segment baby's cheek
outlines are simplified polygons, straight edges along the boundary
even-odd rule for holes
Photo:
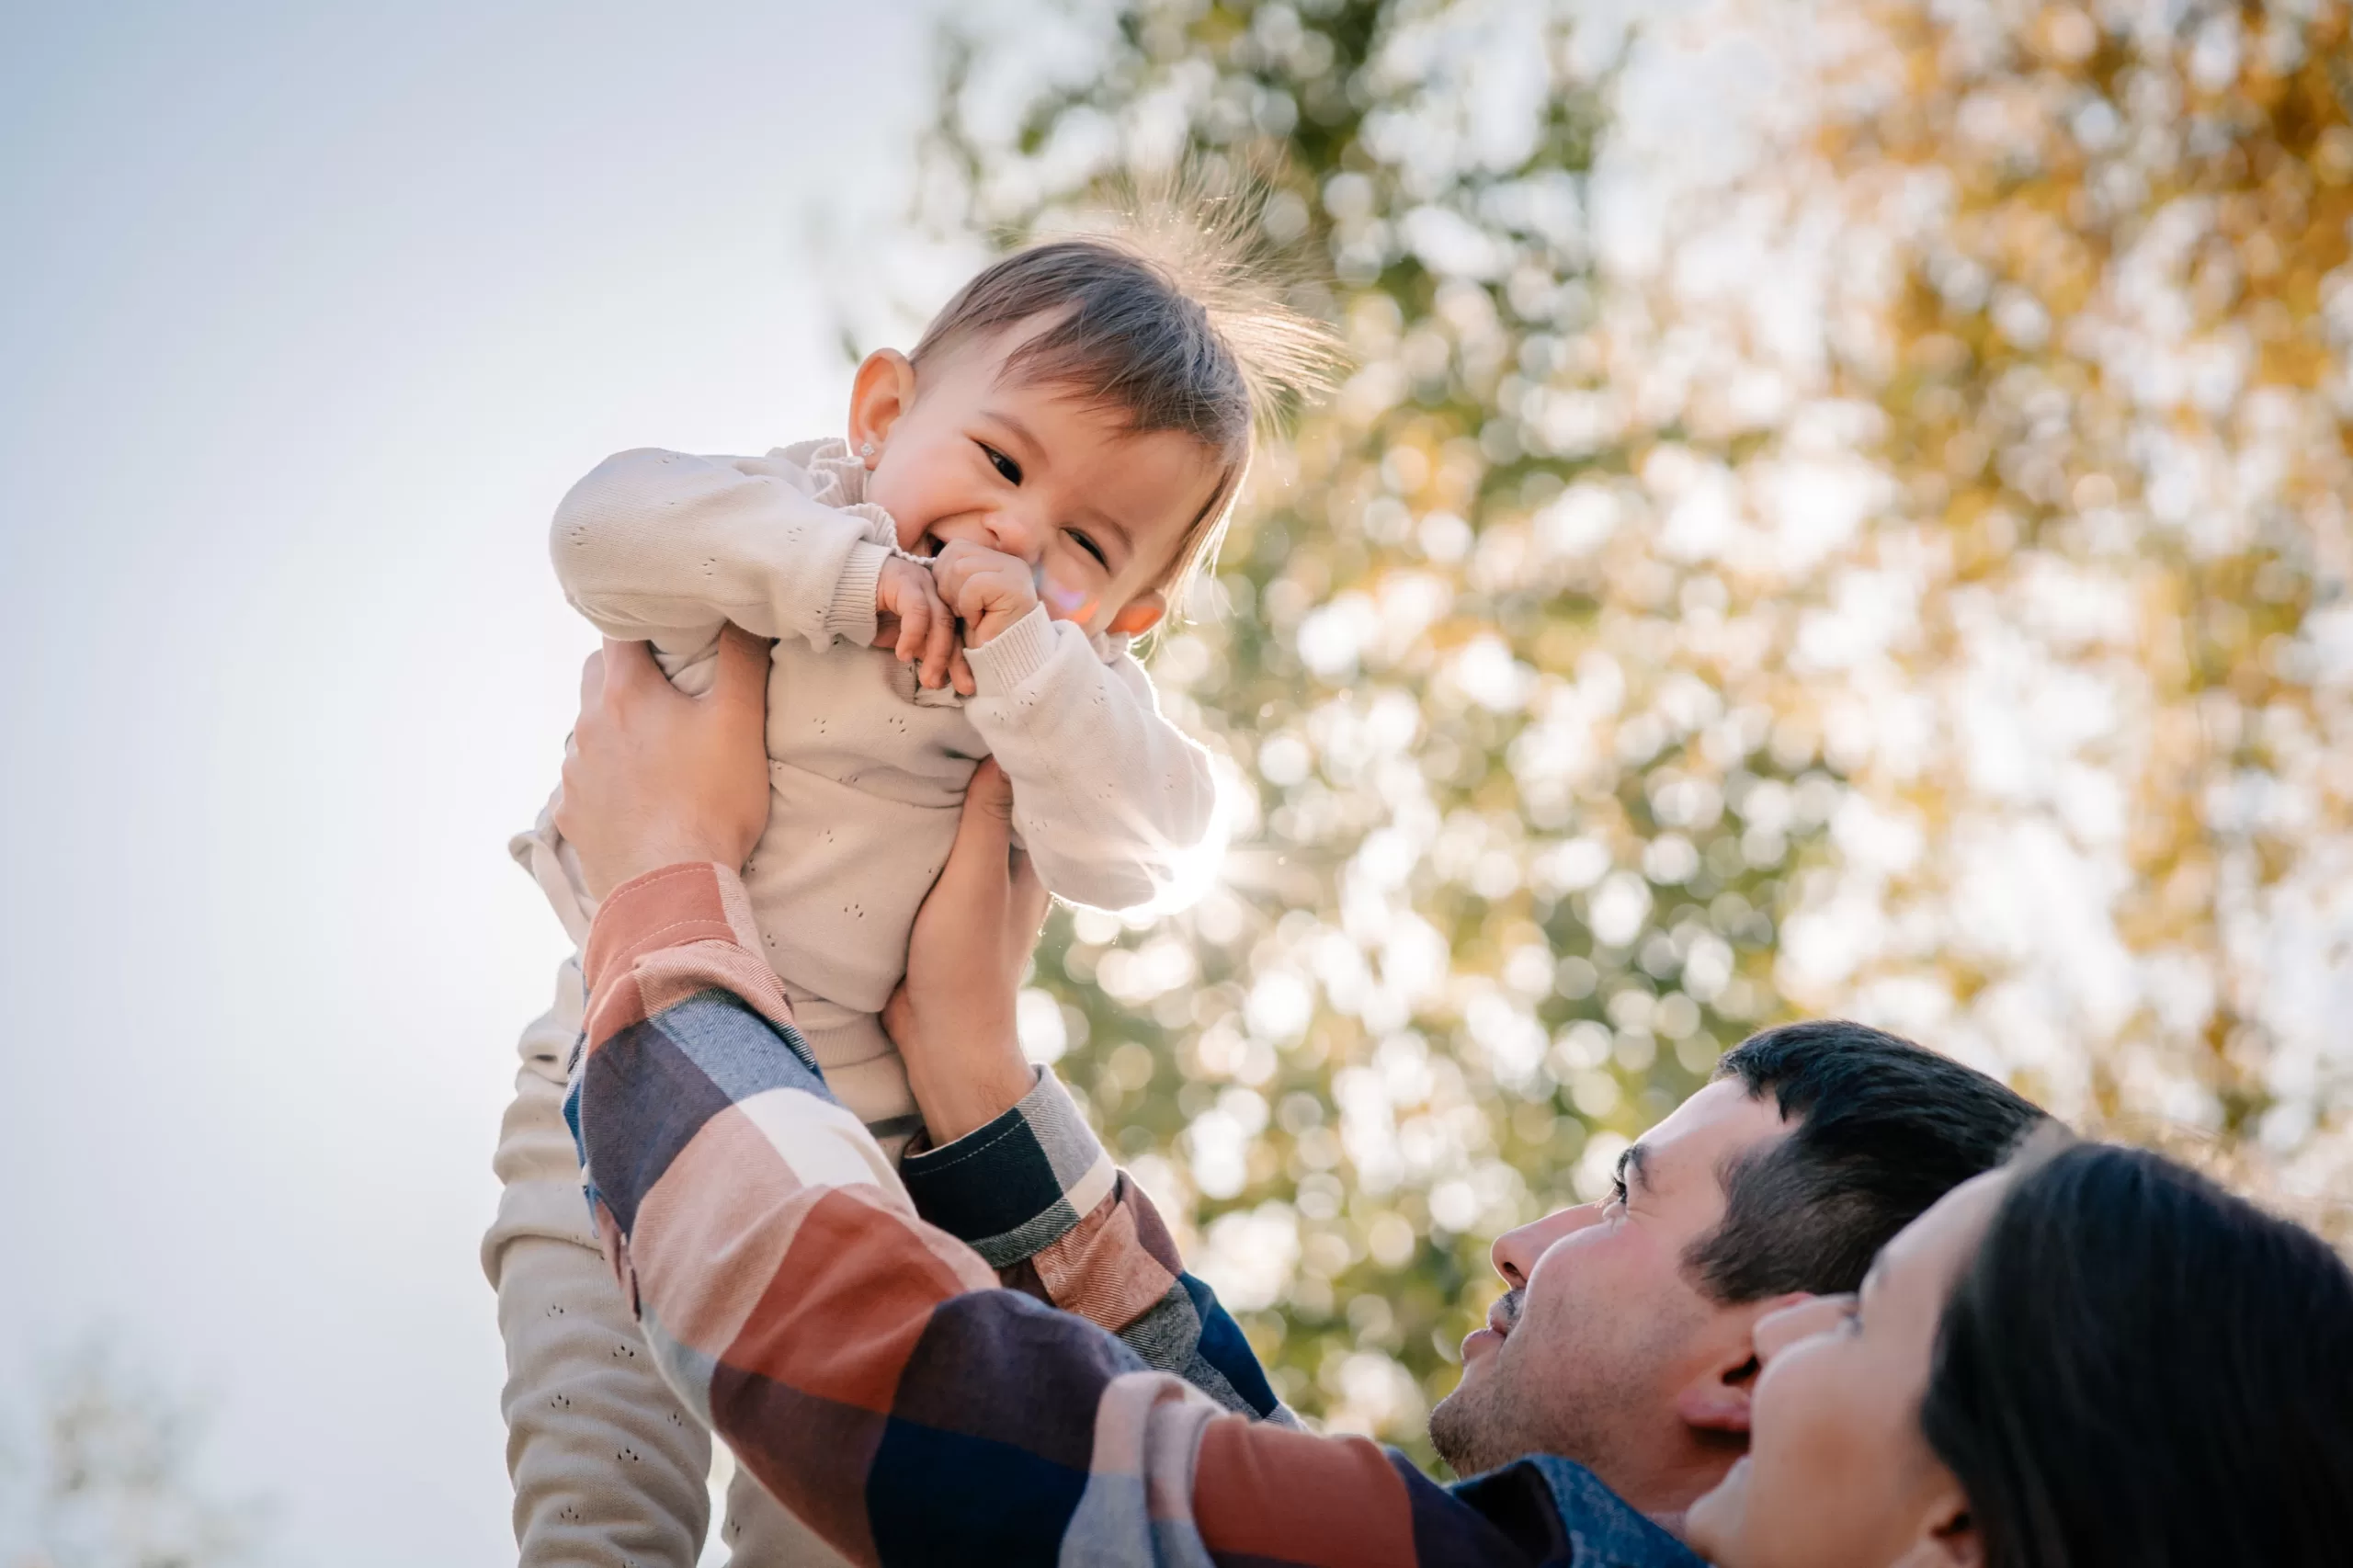
[[[931,552],[923,547],[926,536],[938,511],[936,500],[926,495],[921,474],[904,466],[887,463],[874,472],[867,483],[864,499],[889,513],[894,525],[898,548],[910,553],[926,554]]]
[[[1040,572],[1037,579],[1037,588],[1040,599],[1051,619],[1085,623],[1091,621],[1097,608],[1097,597],[1091,589],[1071,586],[1055,582],[1050,574]]]

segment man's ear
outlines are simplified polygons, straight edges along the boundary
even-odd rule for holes
[[[1110,631],[1132,637],[1140,636],[1160,623],[1165,615],[1166,600],[1163,594],[1152,591],[1131,600],[1113,617],[1108,628]]]
[[[915,371],[906,356],[894,349],[880,349],[869,355],[859,365],[853,384],[848,437],[852,452],[861,452],[870,445],[879,453],[893,426],[912,405],[915,395]]]
[[[1678,1418],[1697,1430],[1743,1436],[1749,1430],[1751,1393],[1760,1367],[1755,1335],[1756,1324],[1771,1314],[1813,1299],[1807,1293],[1792,1292],[1742,1305],[1737,1311],[1735,1332],[1728,1335],[1720,1350],[1692,1381],[1676,1392],[1674,1406]]]
[[[1732,1435],[1745,1435],[1750,1428],[1750,1393],[1745,1381],[1733,1382],[1716,1375],[1690,1382],[1676,1393],[1674,1407],[1677,1417],[1688,1426],[1698,1430]]]

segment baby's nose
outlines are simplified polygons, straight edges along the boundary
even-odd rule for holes
[[[996,550],[1036,565],[1042,555],[1044,540],[1049,531],[1042,519],[1026,509],[1007,508],[994,514],[990,525]]]

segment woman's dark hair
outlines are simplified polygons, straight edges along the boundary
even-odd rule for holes
[[[1945,1310],[1921,1420],[1927,1439],[1965,1490],[1989,1568],[2213,1568],[2222,1564],[2341,1564],[2353,1560],[2353,1271],[2314,1235],[2230,1195],[2184,1167],[2147,1151],[2079,1143],[2020,1172]]]

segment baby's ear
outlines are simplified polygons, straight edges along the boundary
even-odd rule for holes
[[[865,452],[869,468],[894,426],[911,406],[915,395],[915,376],[913,365],[904,355],[893,349],[879,349],[860,362],[854,380],[847,441],[853,452]]]
[[[1160,623],[1165,613],[1166,603],[1165,596],[1156,591],[1135,597],[1114,616],[1108,627],[1109,631],[1133,637],[1141,636]]]

